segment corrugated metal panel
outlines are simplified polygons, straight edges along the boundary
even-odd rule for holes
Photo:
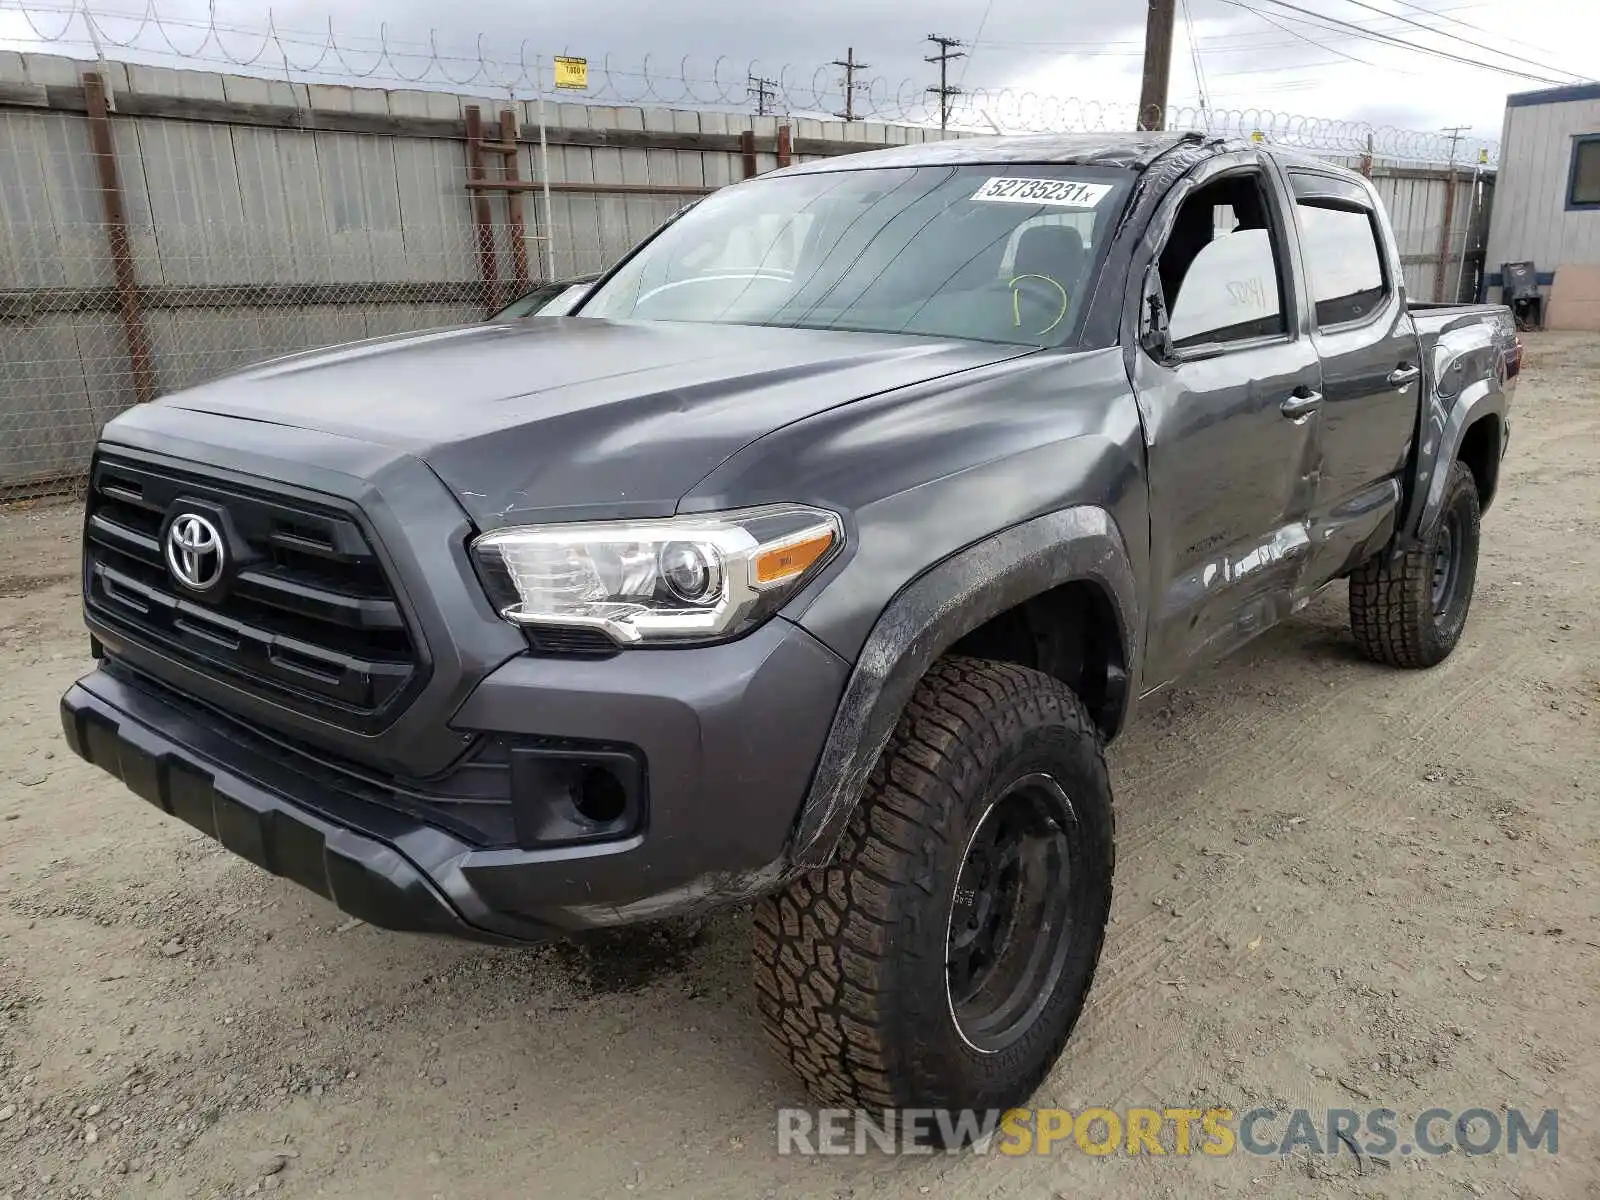
[[[1506,261],[1534,261],[1540,271],[1553,271],[1563,264],[1600,264],[1600,210],[1567,211],[1566,197],[1574,136],[1600,133],[1600,99],[1575,102],[1512,107],[1507,110],[1496,188],[1495,206],[1489,243],[1488,270],[1496,273]]]

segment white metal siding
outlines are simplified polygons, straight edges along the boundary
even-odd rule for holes
[[[1585,134],[1600,134],[1600,99],[1507,107],[1486,268],[1487,274],[1499,273],[1504,262],[1533,261],[1540,272],[1552,272],[1563,264],[1600,265],[1600,210],[1567,211],[1566,204],[1573,137]]]

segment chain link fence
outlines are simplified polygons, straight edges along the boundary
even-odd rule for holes
[[[0,109],[0,498],[75,485],[102,423],[128,406],[269,358],[311,347],[477,319],[531,284],[532,270],[498,247],[503,269],[486,279],[477,255],[478,230],[467,215],[460,147],[426,140],[405,146],[379,136],[235,129],[189,121],[151,121]]]

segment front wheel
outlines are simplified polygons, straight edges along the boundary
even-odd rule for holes
[[[1480,540],[1480,504],[1474,477],[1466,465],[1460,462],[1452,464],[1440,517],[1432,533],[1397,559],[1385,552],[1364,563],[1350,578],[1350,624],[1358,648],[1365,658],[1403,668],[1429,668],[1450,655],[1461,636],[1473,595]]]
[[[809,873],[758,906],[755,914],[754,975],[762,1021],[773,1047],[823,1104],[862,1109],[1002,1110],[1024,1102],[1056,1062],[1083,1007],[1101,949],[1111,901],[1114,848],[1112,798],[1098,736],[1081,702],[1061,683],[1042,673],[1007,664],[950,657],[936,664],[918,686],[849,824],[834,865]]]

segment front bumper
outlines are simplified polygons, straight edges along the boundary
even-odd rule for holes
[[[478,846],[425,813],[366,789],[337,786],[339,768],[306,744],[287,745],[113,661],[79,680],[61,699],[63,727],[74,752],[120,779],[144,799],[206,833],[240,856],[327,898],[348,913],[379,927],[506,942],[540,941],[561,934],[707,910],[762,894],[783,881],[787,841],[846,676],[845,664],[800,629],[779,618],[736,643],[693,649],[627,652],[601,661],[514,658],[484,680],[456,716],[456,730],[627,745],[643,765],[646,801],[640,826],[621,839],[537,848]]]

